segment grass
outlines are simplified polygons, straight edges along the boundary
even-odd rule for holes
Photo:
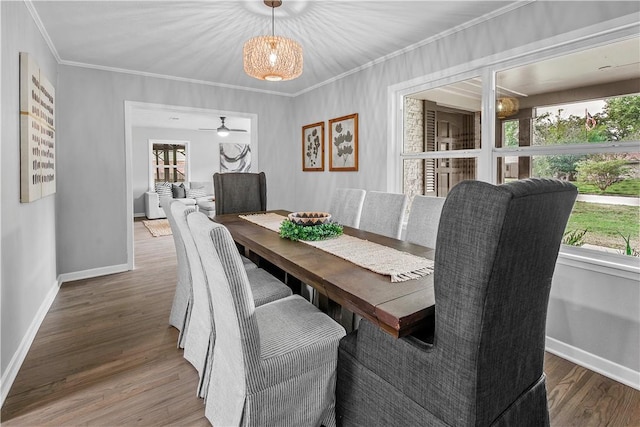
[[[619,196],[640,197],[640,179],[635,178],[633,179],[626,179],[620,182],[614,184],[609,187],[603,192],[598,189],[595,185],[578,182],[572,182],[578,189],[580,194],[612,195]]]
[[[588,229],[584,237],[585,243],[617,249],[624,250],[625,244],[622,234],[626,237],[630,235],[631,246],[640,252],[640,208],[636,206],[630,206],[576,202],[566,229],[571,231]]]

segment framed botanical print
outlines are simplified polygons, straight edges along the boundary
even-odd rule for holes
[[[302,159],[303,171],[324,171],[324,122],[320,122],[318,123],[310,124],[302,127]]]
[[[358,113],[349,115],[329,120],[329,171],[358,171]]]

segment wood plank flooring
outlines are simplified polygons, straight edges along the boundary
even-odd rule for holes
[[[72,426],[81,425],[104,426],[209,426],[204,414],[204,405],[195,392],[198,381],[196,370],[182,357],[183,351],[176,348],[177,331],[167,324],[175,286],[175,253],[172,236],[153,238],[139,220],[134,223],[136,267],[134,271],[67,283],[62,286],[34,341],[2,408],[0,420],[3,426]],[[545,360],[549,406],[552,426],[640,426],[640,392],[548,353]]]

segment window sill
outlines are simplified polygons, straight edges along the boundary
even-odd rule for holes
[[[566,245],[562,245],[558,257],[558,264],[571,266],[634,280],[640,279],[640,258],[616,253],[612,253],[599,250]]]

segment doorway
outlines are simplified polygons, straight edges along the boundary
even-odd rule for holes
[[[134,243],[133,232],[134,210],[134,141],[134,128],[144,119],[144,123],[155,123],[156,119],[179,117],[184,120],[184,128],[194,132],[200,131],[212,134],[219,125],[220,117],[235,118],[242,121],[247,127],[247,134],[252,155],[252,170],[259,170],[259,150],[257,134],[257,115],[250,113],[192,107],[176,106],[172,105],[125,101],[125,155],[126,195],[127,269],[132,271],[135,267],[134,260]],[[147,175],[146,165],[144,175]],[[143,148],[146,152],[149,147]]]

